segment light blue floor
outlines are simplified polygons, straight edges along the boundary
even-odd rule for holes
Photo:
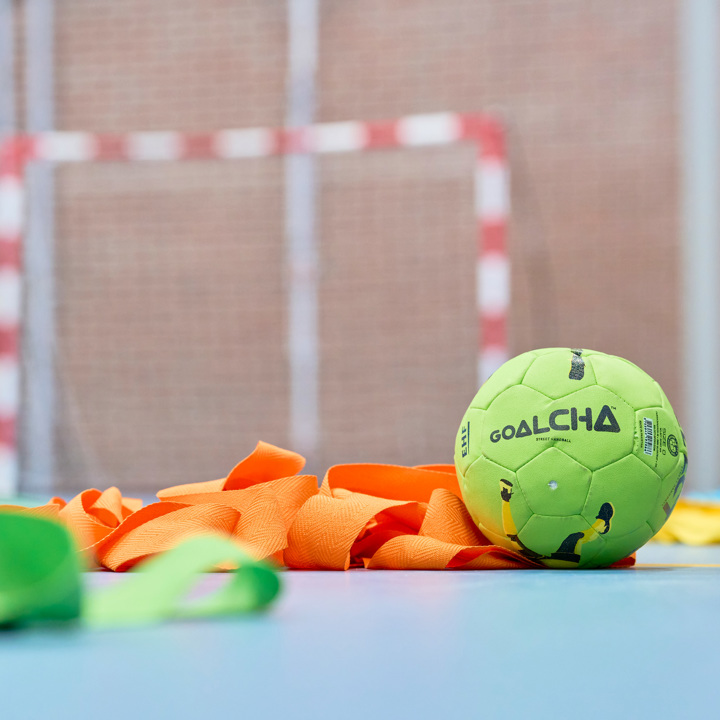
[[[720,710],[720,567],[645,567],[614,571],[374,572],[286,572],[284,597],[267,615],[234,620],[173,623],[140,630],[108,631],[19,631],[0,634],[0,717],[4,720],[47,718],[54,720],[169,718],[378,718],[716,718]],[[720,563],[720,549],[652,545],[640,551],[640,563]],[[119,576],[103,576],[111,581],[123,581]],[[97,573],[90,583],[103,580]]]

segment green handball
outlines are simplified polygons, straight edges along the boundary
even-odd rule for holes
[[[685,438],[668,399],[656,381],[628,360],[591,350],[554,348],[531,351],[511,359],[493,374],[475,396],[460,425],[455,446],[455,464],[465,504],[478,527],[493,543],[516,551],[541,564],[558,568],[591,568],[608,566],[633,553],[661,529],[677,502],[685,480],[688,462]]]

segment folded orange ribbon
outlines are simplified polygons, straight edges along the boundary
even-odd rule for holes
[[[240,540],[260,558],[270,558],[290,568],[340,570],[356,567],[379,569],[504,569],[540,567],[516,552],[491,544],[473,523],[462,501],[453,465],[437,465],[410,467],[373,464],[338,465],[329,469],[319,489],[316,476],[299,474],[305,463],[303,456],[262,442],[223,479],[171,487],[156,493],[160,501],[143,507],[140,500],[123,497],[117,488],[84,491],[67,503],[55,497],[47,505],[27,511],[57,518],[66,523],[91,564],[114,571],[126,571],[143,559],[168,549],[189,537],[214,532]],[[627,558],[615,566],[634,565],[634,558]]]

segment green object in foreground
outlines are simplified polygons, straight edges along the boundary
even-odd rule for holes
[[[267,564],[254,558],[229,538],[212,535],[205,535],[192,538],[138,566],[123,583],[90,596],[86,605],[85,617],[92,625],[112,625],[146,623],[169,618],[231,615],[261,609],[270,604],[279,593],[280,581],[277,572]],[[214,593],[191,604],[184,604],[183,600],[200,574],[224,563],[240,566],[232,571],[227,583]]]
[[[3,511],[0,514],[0,625],[15,625],[39,621],[67,621],[76,619],[80,616],[82,591],[80,560],[75,545],[69,532],[59,523],[29,514]]]
[[[212,535],[197,536],[181,543],[174,548],[141,564],[120,583],[113,587],[83,595],[81,565],[76,547],[68,530],[58,522],[24,513],[0,511],[0,626],[19,626],[31,623],[85,620],[91,626],[105,626],[149,623],[171,618],[229,615],[262,609],[272,602],[281,588],[278,573],[267,564],[257,560],[229,538]],[[200,576],[221,564],[238,566],[217,592],[188,605],[182,601]]]

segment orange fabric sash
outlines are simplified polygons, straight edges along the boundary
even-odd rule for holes
[[[259,558],[269,558],[290,568],[340,570],[356,567],[379,569],[504,569],[538,567],[535,563],[512,551],[491,544],[475,526],[462,501],[453,465],[408,467],[373,464],[338,465],[329,469],[319,489],[316,476],[299,474],[305,463],[303,456],[262,442],[223,479],[170,487],[156,493],[159,501],[143,507],[140,500],[123,497],[117,488],[85,490],[68,502],[54,497],[47,505],[26,510],[65,521],[92,566],[123,572],[148,557],[168,549],[189,537],[212,532],[235,538],[253,550]],[[620,562],[620,566],[634,564],[633,557]]]

